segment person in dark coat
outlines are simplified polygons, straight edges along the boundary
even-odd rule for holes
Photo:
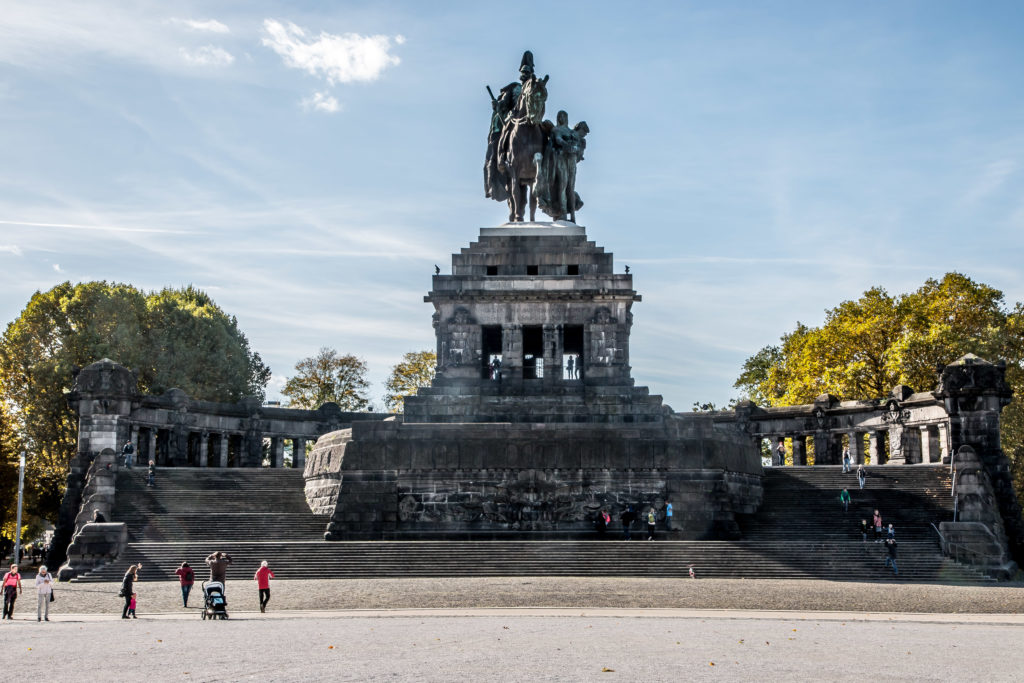
[[[636,514],[632,506],[630,504],[622,514],[620,518],[623,526],[624,540],[631,540],[631,528],[632,524],[636,519]]]
[[[137,579],[137,572],[142,566],[140,562],[139,564],[130,565],[123,578],[120,594],[124,599],[124,604],[122,614],[122,619],[126,619],[130,618],[128,613],[131,608],[132,597],[134,590],[134,583]]]
[[[893,566],[894,575],[898,575],[897,558],[897,543],[894,537],[890,537],[884,542],[886,543],[887,557],[885,561],[885,567]]]

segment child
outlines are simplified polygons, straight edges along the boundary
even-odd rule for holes
[[[137,593],[133,592],[130,600],[128,613],[133,619],[137,618],[136,613]]]

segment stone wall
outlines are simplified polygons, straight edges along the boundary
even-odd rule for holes
[[[346,448],[352,437],[352,429],[344,429],[325,435],[318,440],[306,463],[304,471],[305,483],[305,494],[307,502],[314,513],[325,515],[333,513],[336,504],[341,483],[341,470]]]
[[[326,436],[314,450],[306,467],[307,497],[323,501],[337,498],[327,539],[426,537],[488,537],[556,535],[575,537],[592,535],[597,514],[604,508],[614,517],[617,529],[619,515],[628,504],[641,511],[653,506],[662,520],[666,502],[673,502],[677,538],[719,538],[736,536],[735,514],[752,513],[761,501],[759,457],[750,440],[716,427],[709,416],[673,417],[671,428],[549,424],[404,424],[399,421],[356,424],[353,429]]]

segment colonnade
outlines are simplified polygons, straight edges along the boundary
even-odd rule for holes
[[[284,468],[286,442],[291,442],[291,468],[304,468],[308,437],[275,435],[237,431],[217,431],[179,430],[167,427],[132,425],[131,440],[135,447],[137,463],[144,465],[151,459],[161,466],[230,467],[262,467],[264,441],[269,441],[269,467]]]
[[[778,459],[778,443],[790,440],[791,446],[785,450],[792,455],[792,464],[800,466],[807,465],[808,441],[813,442],[814,465],[841,465],[844,447],[848,449],[853,465],[865,464],[868,459],[872,465],[889,464],[912,464],[948,462],[949,452],[949,431],[946,423],[915,425],[901,425],[880,429],[841,431],[823,431],[796,433],[779,433],[758,437],[771,439],[772,465],[784,465]]]

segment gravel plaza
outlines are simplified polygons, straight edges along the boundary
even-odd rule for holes
[[[246,581],[228,581],[229,621],[212,623],[200,621],[198,593],[183,610],[176,584],[139,583],[139,619],[121,622],[116,584],[60,584],[49,623],[37,623],[30,594],[20,598],[14,620],[2,624],[5,657],[47,677],[128,680],[370,680],[444,681],[593,680],[1019,680],[1024,654],[1011,646],[1024,634],[1024,588],[1016,585],[987,587],[810,581],[611,579],[510,578],[506,579],[329,580],[276,582],[267,614],[258,613],[255,589]]]

